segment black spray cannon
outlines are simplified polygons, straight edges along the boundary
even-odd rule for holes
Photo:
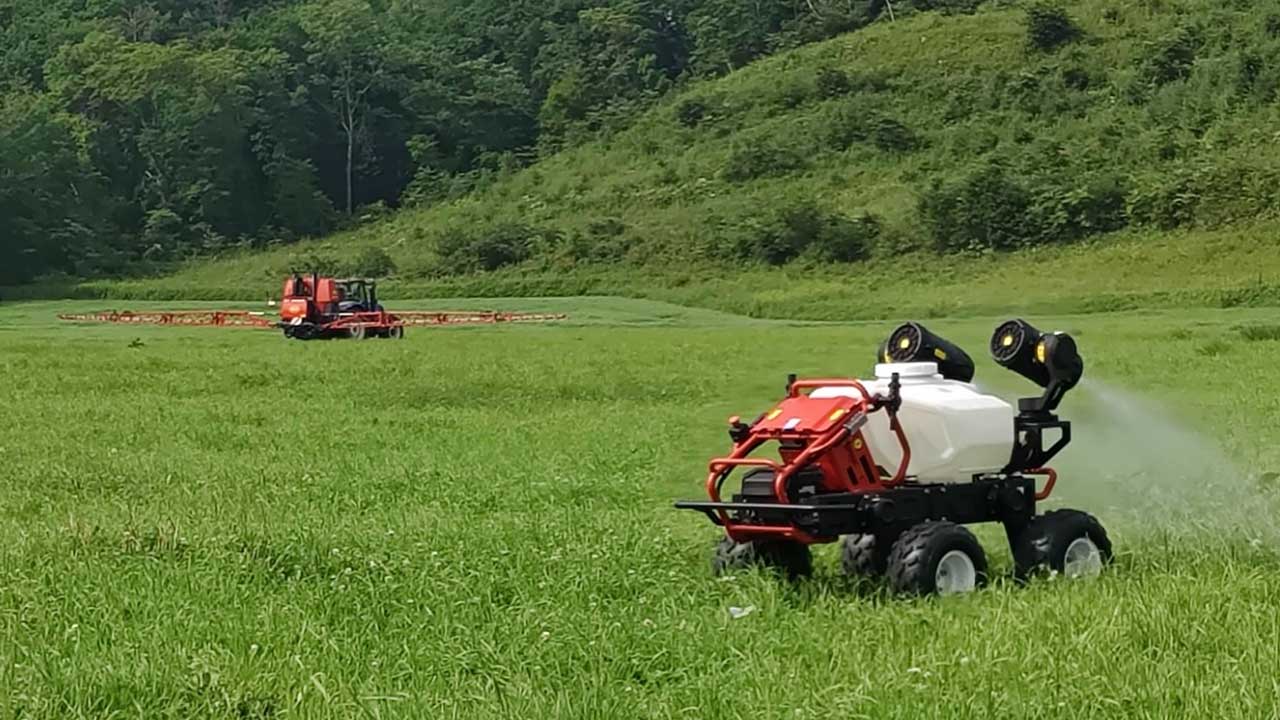
[[[906,323],[896,329],[881,346],[878,356],[878,362],[893,363],[930,362],[937,364],[939,372],[944,378],[967,383],[972,381],[975,372],[973,360],[959,347],[932,333],[918,323]]]
[[[1084,365],[1073,338],[1064,332],[1044,333],[1019,318],[1004,323],[997,328],[990,343],[991,356],[998,364],[1021,375],[1045,389],[1042,397],[1019,400],[1019,410],[1023,412],[1051,413],[1056,409],[1066,392],[1074,387],[1082,377]]]
[[[1019,374],[1045,389],[1041,397],[1019,399],[1019,413],[1015,418],[1015,443],[1010,463],[1005,472],[1021,472],[1041,468],[1071,441],[1071,423],[1059,419],[1054,413],[1066,392],[1075,386],[1082,377],[1084,365],[1073,338],[1064,333],[1044,333],[1023,320],[1016,319],[1004,323],[997,328],[990,343],[991,356],[998,364]],[[1055,430],[1060,434],[1056,442],[1046,448],[1045,432]]]

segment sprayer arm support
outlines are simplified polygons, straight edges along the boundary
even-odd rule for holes
[[[908,471],[911,458],[911,450],[903,428],[898,420],[895,412],[890,414],[890,425],[896,436],[899,442],[902,453],[902,458],[899,466],[894,476],[886,484],[891,487],[901,484],[905,479]]]
[[[890,381],[888,394],[877,394],[871,401],[871,409],[876,410],[883,408],[887,410],[891,417],[891,423],[896,423],[896,415],[902,404],[900,377],[898,373],[893,373]]]

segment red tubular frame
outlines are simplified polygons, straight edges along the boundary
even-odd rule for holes
[[[1046,476],[1047,478],[1044,488],[1036,493],[1034,497],[1037,502],[1046,500],[1050,495],[1055,487],[1058,475],[1056,471],[1051,468],[1035,468],[1037,469],[1025,470],[1022,474],[1026,476]]]
[[[872,404],[872,398],[863,383],[857,380],[827,378],[829,379],[812,379],[798,380],[791,384],[788,397],[796,397],[800,395],[800,390],[827,387],[852,387],[859,391],[866,405]],[[902,427],[895,414],[891,416],[890,424],[892,429],[897,437],[903,452],[903,458],[893,478],[882,484],[887,487],[891,487],[901,484],[905,479],[911,456],[911,450]]]
[[[705,488],[712,502],[721,503],[721,486],[735,467],[764,467],[774,471],[774,503],[782,505],[791,504],[786,492],[787,482],[795,472],[840,443],[855,437],[844,424],[834,426],[818,438],[799,434],[769,432],[752,434],[735,445],[730,456],[712,459]],[[808,544],[818,542],[819,538],[791,525],[755,525],[732,522],[724,508],[717,508],[714,512],[730,538],[740,542],[763,536],[778,536]],[[875,401],[861,381],[846,379],[806,379],[793,381],[788,388],[787,398],[799,397],[803,391],[826,387],[842,387],[858,389],[861,401],[852,412],[867,412]],[[768,441],[800,440],[810,441],[802,451],[788,462],[782,462],[765,458],[746,457]],[[909,442],[895,414],[891,416],[890,423],[902,450],[902,459],[894,476],[887,481],[875,483],[877,489],[899,485],[905,480],[911,457]],[[859,491],[849,479],[843,479],[851,493]]]
[[[843,379],[804,379],[793,382],[789,387],[788,397],[797,397],[802,393],[798,391],[806,389],[812,390],[824,387],[849,387],[857,389],[860,393],[865,404],[871,404],[872,399],[864,384],[857,380]]]
[[[898,469],[893,477],[884,484],[888,487],[893,487],[902,483],[905,479],[911,458],[911,450],[900,422],[895,414],[891,416],[890,425],[899,441],[903,456]]]

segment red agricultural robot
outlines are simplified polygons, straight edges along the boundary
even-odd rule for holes
[[[997,327],[990,344],[993,360],[1043,387],[1042,396],[1019,400],[1018,409],[972,386],[974,363],[963,350],[915,323],[902,324],[881,346],[873,380],[788,378],[784,400],[749,423],[730,418],[731,454],[711,460],[706,481],[707,501],[678,502],[675,507],[702,512],[726,533],[713,554],[712,569],[718,574],[753,565],[773,566],[793,578],[812,573],[811,545],[840,542],[842,567],[847,574],[866,577],[886,576],[893,591],[912,594],[948,594],[972,591],[986,582],[988,565],[982,546],[966,524],[1000,522],[1013,552],[1016,578],[1021,581],[1046,570],[1073,577],[1097,575],[1112,558],[1112,545],[1102,525],[1090,514],[1070,509],[1038,514],[1036,505],[1049,497],[1058,475],[1045,465],[1071,441],[1070,424],[1054,414],[1065,393],[1079,382],[1084,368],[1074,340],[1066,333],[1043,333],[1021,319]],[[724,499],[729,479],[738,478],[739,491]]]

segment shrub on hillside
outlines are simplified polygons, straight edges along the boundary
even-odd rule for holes
[[[737,239],[736,246],[738,258],[761,261],[773,265],[783,265],[802,256],[828,262],[851,262],[867,259],[872,244],[880,232],[880,223],[875,217],[865,213],[853,219],[822,208],[808,199],[782,206],[748,222]]]
[[[348,273],[356,276],[374,278],[386,277],[395,273],[396,265],[393,259],[384,249],[374,246],[364,248],[357,254],[348,267]]]
[[[462,273],[478,271],[491,271],[528,260],[543,239],[543,233],[529,226],[511,222],[503,222],[490,225],[466,229],[452,228],[442,233],[437,240],[437,249],[444,271],[450,273]]]
[[[852,89],[852,84],[849,75],[839,68],[821,67],[815,77],[815,83],[817,94],[824,98],[833,98],[848,94]]]
[[[1080,29],[1068,14],[1063,6],[1057,2],[1046,0],[1033,5],[1027,9],[1026,19],[1027,27],[1027,40],[1030,47],[1040,51],[1049,52],[1078,39],[1082,34]]]
[[[698,126],[706,116],[707,112],[707,108],[705,102],[697,98],[688,98],[678,103],[675,108],[675,116],[678,122],[682,125],[689,128],[693,128]]]
[[[1136,180],[1134,190],[1128,201],[1128,212],[1135,222],[1164,229],[1169,229],[1193,224],[1212,227],[1270,214],[1280,203],[1280,172],[1267,157],[1220,157],[1212,164],[1178,166],[1171,171],[1143,175]]]
[[[949,185],[935,183],[921,197],[920,212],[934,239],[935,248],[941,251],[1010,250],[1020,247],[1071,241],[1123,228],[1129,221],[1128,203],[1130,190],[1127,180],[1120,175],[1105,175],[1082,180],[1068,172],[1031,183],[1017,177],[999,165],[992,165]]]
[[[1280,92],[1280,47],[1273,47],[1264,52],[1245,50],[1240,53],[1237,62],[1237,87],[1240,94],[1262,104],[1274,102]]]
[[[807,83],[803,77],[783,78],[775,87],[771,101],[773,105],[789,110],[799,107],[811,99],[815,90]]]
[[[872,142],[878,149],[888,152],[906,153],[919,148],[922,144],[921,139],[909,128],[898,120],[887,117],[882,117],[875,120],[871,128],[870,137]]]
[[[1269,38],[1280,38],[1280,14],[1272,12],[1266,15],[1263,20],[1263,25],[1264,31]]]
[[[1094,80],[1090,72],[1085,68],[1078,66],[1072,66],[1063,69],[1061,73],[1062,84],[1067,88],[1072,90],[1083,91],[1087,90],[1094,85]]]
[[[1047,184],[1036,188],[1030,213],[1039,231],[1038,241],[1047,243],[1069,241],[1120,229],[1128,223],[1127,208],[1128,185],[1125,179],[1116,175],[1107,175],[1090,181],[1082,185],[1066,184]]]
[[[722,177],[731,182],[742,182],[757,178],[785,175],[805,167],[805,160],[796,152],[767,140],[761,143],[735,147],[731,152],[722,171]]]
[[[1141,68],[1141,76],[1148,84],[1158,86],[1188,77],[1202,43],[1202,39],[1197,31],[1183,27],[1153,44],[1148,55]]]
[[[911,152],[923,146],[923,140],[913,130],[894,118],[877,115],[855,101],[837,104],[826,113],[820,133],[820,140],[825,147],[842,152],[857,143],[869,142],[881,151],[899,153]]]
[[[843,151],[857,143],[866,141],[872,130],[872,119],[860,104],[851,102],[837,103],[826,113],[820,133],[820,139],[825,147],[838,151]]]
[[[998,165],[991,165],[951,184],[934,183],[920,198],[919,211],[930,231],[937,249],[946,252],[982,250],[1010,250],[1025,244],[1028,238],[1036,238],[1041,233],[1029,214],[1033,196],[1023,184]]]
[[[573,263],[612,263],[623,259],[630,248],[630,244],[626,235],[627,225],[617,218],[607,217],[593,220],[582,230],[573,231],[564,237],[559,254]]]
[[[870,213],[864,212],[852,217],[828,213],[809,247],[807,254],[820,261],[839,262],[855,262],[869,259],[873,245],[882,232],[882,224],[878,217]]]
[[[1000,146],[1001,138],[990,126],[978,126],[959,129],[951,133],[950,144],[952,154],[961,159],[968,159],[976,157],[992,152]]]
[[[1135,222],[1167,230],[1193,223],[1200,198],[1190,173],[1179,171],[1167,175],[1161,174],[1143,176],[1137,181],[1128,202],[1128,212]]]
[[[342,274],[344,270],[342,263],[331,254],[322,250],[307,250],[293,253],[287,261],[286,272],[315,273],[322,275],[333,275]],[[271,273],[275,275],[279,273]]]
[[[974,12],[983,0],[909,0],[909,7],[919,10],[926,11],[931,10],[938,11],[944,14],[961,14]]]

